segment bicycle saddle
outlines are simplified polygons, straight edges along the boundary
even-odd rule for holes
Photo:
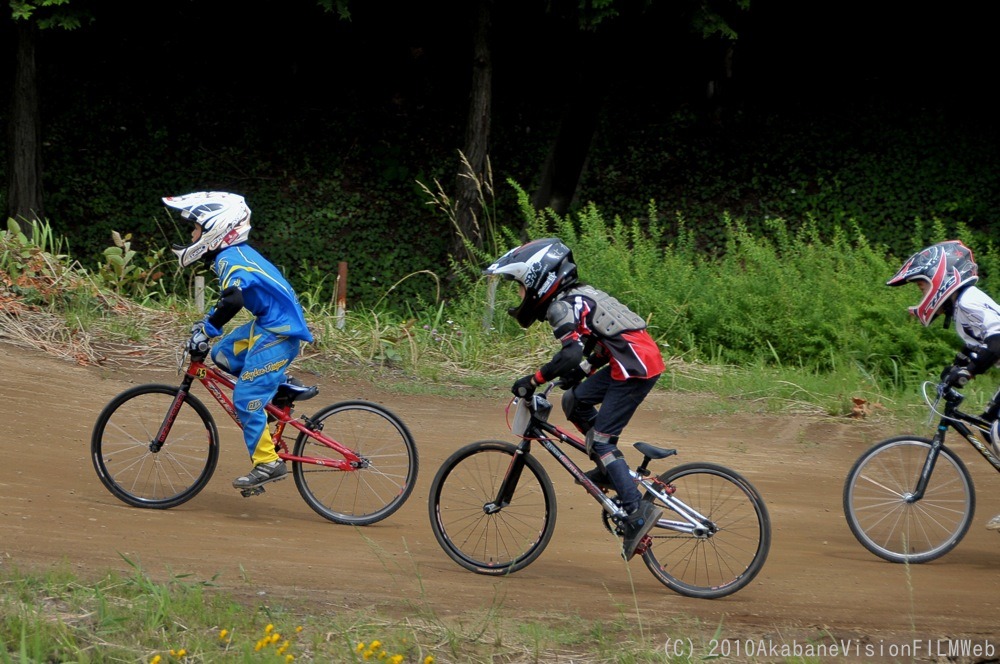
[[[652,460],[655,460],[665,458],[677,454],[677,449],[672,449],[660,448],[644,442],[637,442],[632,446],[645,456]]]
[[[317,386],[306,386],[299,380],[293,377],[288,377],[285,383],[280,385],[272,402],[276,406],[283,407],[297,401],[303,401],[311,398],[317,395],[319,390]]]

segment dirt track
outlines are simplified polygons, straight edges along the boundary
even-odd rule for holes
[[[696,399],[658,392],[651,396],[628,430],[629,437],[679,448],[679,461],[712,460],[739,470],[757,486],[768,504],[774,529],[770,558],[758,578],[743,591],[722,600],[693,600],[676,595],[655,581],[638,558],[628,566],[616,556],[616,545],[601,524],[598,509],[548,457],[542,460],[558,486],[558,524],[550,547],[529,568],[503,579],[478,576],[456,566],[439,548],[427,524],[427,489],[439,464],[458,446],[482,438],[512,439],[504,421],[505,392],[489,400],[396,395],[369,384],[299,375],[320,385],[320,396],[302,406],[303,413],[342,399],[359,398],[385,403],[406,421],[417,441],[422,462],[418,484],[406,506],[384,522],[361,529],[335,525],[320,518],[300,499],[292,481],[276,483],[263,496],[245,499],[230,487],[230,479],[244,472],[248,461],[237,430],[212,406],[224,440],[218,471],[205,491],[187,504],[169,511],[140,510],[120,503],[100,485],[89,460],[89,433],[98,412],[111,397],[137,382],[179,383],[173,368],[126,377],[118,373],[85,366],[0,343],[0,392],[8,409],[5,471],[0,478],[0,565],[27,570],[70,564],[81,576],[128,568],[122,556],[138,562],[155,579],[181,573],[237,590],[316,602],[325,611],[376,605],[386,610],[424,609],[443,619],[482,615],[493,605],[509,618],[553,619],[568,615],[613,619],[639,612],[645,628],[663,637],[703,634],[706,640],[721,622],[724,636],[745,638],[771,646],[790,646],[833,637],[863,648],[846,659],[867,660],[862,649],[871,644],[879,655],[920,642],[917,660],[940,640],[968,639],[1000,651],[1000,535],[984,530],[983,523],[1000,510],[1000,478],[981,460],[958,448],[976,480],[979,506],[974,525],[963,542],[942,560],[910,567],[883,562],[861,548],[848,530],[841,509],[841,482],[854,459],[875,440],[898,432],[863,422],[801,416],[756,414],[695,416]],[[637,454],[625,445],[630,463]]]

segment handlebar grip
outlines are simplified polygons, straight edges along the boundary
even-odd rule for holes
[[[187,345],[186,349],[191,357],[192,360],[203,361],[207,356],[211,346],[206,342],[200,342],[197,346]]]

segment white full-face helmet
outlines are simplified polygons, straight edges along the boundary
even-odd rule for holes
[[[200,259],[210,257],[223,248],[243,243],[247,241],[251,227],[250,220],[251,212],[243,197],[237,194],[225,192],[197,192],[184,195],[162,198],[164,204],[179,211],[182,219],[198,225],[202,228],[201,237],[188,245],[172,244],[172,250],[177,256],[181,267],[188,267]]]

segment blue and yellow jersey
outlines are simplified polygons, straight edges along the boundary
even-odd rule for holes
[[[221,249],[214,259],[212,268],[219,279],[221,291],[233,286],[242,290],[243,306],[255,316],[257,325],[275,334],[312,342],[313,338],[307,326],[302,308],[292,287],[277,268],[252,247],[246,243]]]

